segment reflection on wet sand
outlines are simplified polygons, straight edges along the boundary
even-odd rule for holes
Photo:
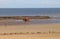
[[[0,20],[0,25],[20,25],[24,24],[22,25],[27,24],[51,24],[56,23],[60,23],[60,19],[33,19],[31,20],[27,23],[26,23],[22,20],[14,20],[10,19],[8,20]]]

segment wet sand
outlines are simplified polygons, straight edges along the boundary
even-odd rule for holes
[[[14,25],[2,26],[4,25],[0,26],[0,39],[60,39],[60,24],[26,24],[24,25]],[[22,32],[23,34],[21,34]],[[28,32],[28,33],[27,34],[27,32]],[[41,33],[38,33],[39,32]],[[4,35],[4,33],[5,33],[5,34]],[[15,34],[14,35],[14,33],[15,33]],[[24,33],[25,33],[26,34],[24,34]],[[2,35],[1,36],[1,34],[2,34]]]
[[[47,32],[51,31],[52,33],[52,31],[56,32],[60,32],[60,24],[25,24],[23,25],[11,25],[3,26],[5,25],[0,26],[0,32]]]
[[[60,23],[60,19],[32,19],[27,23],[30,24],[53,24]],[[5,20],[0,20],[0,25],[5,25],[6,26],[11,25],[15,26],[13,25],[25,25],[26,23],[22,20],[16,20],[9,19]]]

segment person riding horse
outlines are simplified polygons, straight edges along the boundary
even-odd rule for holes
[[[26,22],[29,22],[29,18],[27,17],[26,16],[23,20]]]

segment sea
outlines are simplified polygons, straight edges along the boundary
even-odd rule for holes
[[[47,15],[54,15],[57,16],[55,15],[60,16],[60,8],[0,8],[0,16],[34,16]]]
[[[45,19],[44,21],[43,19],[41,20],[42,19],[32,20],[30,22],[30,24],[41,24],[54,23],[60,23],[60,12],[60,8],[0,8],[0,16],[49,16],[55,18],[59,18],[59,19],[55,19],[49,20],[51,19],[47,20]],[[16,20],[16,22],[9,22],[9,24],[15,24],[13,23],[18,24],[24,24],[24,22],[22,21]],[[0,24],[4,24],[5,23],[0,23]]]

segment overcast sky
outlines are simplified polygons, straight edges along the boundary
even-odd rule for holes
[[[60,8],[60,0],[0,0],[0,8]]]

